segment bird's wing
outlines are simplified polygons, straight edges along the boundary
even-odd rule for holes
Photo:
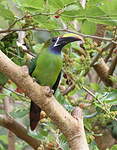
[[[28,68],[29,68],[29,74],[31,75],[33,72],[36,66],[36,62],[37,58],[36,56],[35,58],[33,58],[30,60]]]
[[[31,130],[34,130],[36,127],[40,119],[40,116],[41,108],[38,106],[32,101],[31,100],[30,111],[30,124]],[[36,63],[37,57],[34,58],[33,57],[29,63],[29,74],[31,75],[33,72],[36,66]]]
[[[59,84],[61,76],[61,72],[60,72],[55,83],[52,88],[54,90],[54,94],[55,93]]]

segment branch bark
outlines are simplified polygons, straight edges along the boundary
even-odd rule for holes
[[[116,67],[117,63],[117,55],[112,58],[112,62],[108,72],[108,75],[113,75],[113,73]]]
[[[53,121],[58,127],[66,137],[72,150],[88,150],[88,146],[86,140],[85,133],[82,133],[83,124],[79,123],[81,122],[79,121],[74,118],[64,109],[62,105],[61,105],[55,100],[54,96],[50,97],[46,96],[48,95],[48,87],[42,87],[35,82],[33,80],[28,74],[28,72],[27,67],[23,66],[24,67],[20,67],[15,64],[1,51],[0,52],[0,71],[4,73],[13,81],[22,89],[27,92],[25,94],[43,110],[47,113],[47,114]],[[75,147],[73,146],[76,145]]]
[[[106,86],[113,86],[113,84],[108,75],[109,68],[103,59],[101,58],[99,63],[98,63],[93,66],[95,70],[99,76],[102,81],[103,81]]]
[[[10,130],[11,131],[18,137],[26,142],[36,150],[40,145],[42,143],[40,141],[28,135],[28,133],[26,129],[20,124],[11,117],[7,115],[7,117],[0,115],[0,125]]]
[[[10,98],[11,97],[6,96],[4,99],[4,104],[5,116],[7,120],[9,117],[9,113],[12,112],[13,108],[13,104],[12,106],[13,102]],[[15,142],[16,138],[14,133],[9,130],[8,131],[8,150],[15,150]]]

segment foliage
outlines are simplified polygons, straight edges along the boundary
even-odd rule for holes
[[[97,35],[97,25],[104,25],[104,29],[101,37],[116,39],[117,25],[117,4],[116,0],[87,0],[85,10],[82,6],[79,0],[42,0],[10,0],[12,1],[0,0],[0,26],[1,30],[15,31],[13,32],[7,33],[7,31],[0,35],[0,48],[12,61],[21,66],[25,64],[28,65],[30,58],[40,52],[43,45],[46,40],[53,36],[57,36],[61,34],[61,30],[68,29],[72,31],[79,32],[90,35]],[[117,112],[117,89],[112,87],[108,87],[100,80],[98,75],[94,71],[91,66],[91,64],[94,59],[100,52],[100,50],[107,46],[109,42],[101,40],[100,46],[94,39],[86,38],[84,46],[85,50],[76,43],[66,46],[63,53],[64,59],[63,77],[62,77],[60,89],[58,89],[55,95],[57,100],[70,112],[74,109],[75,106],[81,105],[84,109],[84,120],[87,138],[91,150],[98,150],[98,145],[96,145],[95,138],[101,134],[96,132],[98,130],[103,127],[106,128],[111,129],[112,136],[115,138],[117,135],[115,135],[117,126],[115,120]],[[9,114],[17,120],[20,120],[29,129],[28,113],[29,111],[29,99],[20,91],[16,85],[0,72],[0,87],[4,86],[0,94],[0,103],[3,104],[6,96],[11,97],[15,104],[13,111]],[[65,138],[49,118],[42,114],[42,118],[38,128],[34,133],[29,131],[29,135],[41,140],[43,144],[52,149],[68,150],[69,149]],[[0,149],[5,149],[4,144],[8,144],[6,137],[6,132],[2,133],[2,127],[0,130],[1,135],[0,136]],[[104,60],[108,57],[112,58],[117,55],[115,50],[110,57],[110,49],[108,49],[102,53],[102,57]],[[62,94],[66,88],[70,87],[73,83],[76,87],[70,92],[64,96]],[[114,84],[117,80],[116,76],[117,74],[117,69],[115,68],[114,74],[109,77]],[[26,143],[21,144],[21,147],[17,144],[22,142],[17,138],[16,145],[17,149],[21,149],[27,145]],[[113,145],[110,149],[111,150],[117,149],[117,145]],[[110,67],[111,63],[108,58],[107,65]],[[21,32],[14,32],[24,29],[25,33]],[[91,72],[87,75],[88,70]],[[20,37],[23,33],[24,37]],[[0,110],[2,115],[4,112]],[[20,47],[18,44],[19,41]],[[96,63],[98,63],[97,59]]]

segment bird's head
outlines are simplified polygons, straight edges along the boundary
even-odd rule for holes
[[[53,52],[58,53],[60,53],[63,47],[69,43],[73,42],[78,41],[79,45],[82,45],[84,42],[83,38],[80,36],[76,34],[70,33],[66,34],[62,35],[64,36],[55,37],[51,39],[51,50],[52,48]]]

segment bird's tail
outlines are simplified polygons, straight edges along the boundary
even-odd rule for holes
[[[38,107],[35,103],[31,101],[30,112],[30,126],[31,130],[34,130],[36,127],[40,119],[40,115],[41,111],[40,107]]]

